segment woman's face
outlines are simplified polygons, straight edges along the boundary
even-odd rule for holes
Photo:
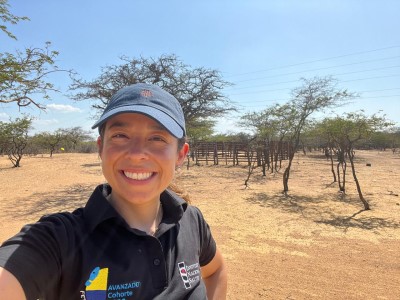
[[[160,194],[166,189],[173,179],[176,167],[184,161],[188,151],[188,146],[186,143],[183,148],[178,150],[178,139],[171,135],[166,129],[153,119],[141,114],[135,113],[123,113],[115,116],[108,120],[105,126],[103,138],[98,138],[99,152],[102,162],[102,168],[104,176],[112,188],[112,198],[114,202],[137,205],[153,201],[159,201]]]

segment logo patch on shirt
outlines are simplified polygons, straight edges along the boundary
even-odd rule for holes
[[[179,262],[178,264],[178,268],[183,282],[185,287],[185,289],[187,289],[191,288],[192,284],[197,282],[200,281],[200,272],[199,263],[197,263],[187,266],[185,262]]]
[[[97,268],[94,268],[85,284],[86,288],[86,293],[85,291],[86,299],[87,300],[105,300],[106,298],[107,289],[108,273],[108,268],[99,269],[101,268],[99,267],[95,267]]]
[[[81,299],[86,300],[95,300],[118,299],[125,299],[125,297],[130,297],[134,295],[134,290],[141,287],[141,281],[132,281],[126,282],[119,284],[108,284],[109,268],[104,268],[96,267],[90,274],[88,279],[85,283],[85,291],[81,291]]]

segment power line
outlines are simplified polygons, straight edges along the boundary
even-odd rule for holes
[[[400,48],[400,46],[389,46],[391,47],[387,47],[381,48],[365,51],[356,52],[342,55],[331,57],[303,62],[294,64],[286,65],[276,67],[265,69],[249,72],[234,74],[232,74],[225,77],[233,77],[246,75],[260,73],[268,71],[287,68],[302,65],[309,64],[317,62],[326,61],[341,58],[346,57],[363,54],[381,51],[391,49]]]
[[[275,103],[282,102],[287,102],[291,100],[289,99],[276,99],[272,100],[261,100],[251,101],[253,102],[249,103],[250,105],[243,105],[243,103],[237,105],[243,108],[251,108],[260,107],[264,107],[266,106],[260,103],[271,102],[277,102]],[[373,96],[365,97],[363,96],[354,100],[361,100],[361,101],[365,99],[380,99],[385,98],[400,97],[400,94],[395,94],[397,95],[391,95]],[[259,103],[261,104],[252,105],[255,103]]]
[[[400,87],[398,88],[394,88],[384,89],[374,90],[360,91],[359,93],[375,92],[385,91],[396,90],[400,89]]]
[[[385,78],[396,77],[400,76],[400,74],[392,74],[394,75],[380,76],[365,78],[360,78],[351,80],[341,81],[342,82],[350,82],[366,80],[375,79],[380,79]]]
[[[373,90],[368,90],[358,91],[359,94],[369,93],[378,92],[389,91],[400,90],[400,87],[396,87],[394,88],[383,89]],[[360,99],[367,99],[384,98],[397,97],[400,95],[382,95],[378,96],[361,96],[355,100]],[[290,100],[290,99],[286,98],[288,99],[276,99],[270,100],[272,99],[266,100],[254,100],[249,104],[256,103],[275,102],[286,102]],[[240,103],[236,105],[238,105],[243,107],[247,107],[249,106],[244,106]]]
[[[274,78],[284,76],[299,74],[309,72],[319,71],[329,69],[353,65],[366,63],[370,62],[374,62],[386,60],[396,58],[400,58],[400,56],[394,56],[396,57],[391,57],[366,61],[352,63],[334,66],[307,70],[300,71],[282,74],[279,74],[271,76],[262,77],[250,79],[243,80],[241,81],[237,81],[236,83],[246,82],[250,81],[254,81],[264,79]],[[228,88],[231,90],[244,89],[253,87],[255,86],[251,86],[249,87],[236,87]],[[380,68],[368,70],[365,71],[380,70],[388,68],[398,67],[400,66],[398,66],[391,66],[387,67]],[[358,72],[365,72],[363,71],[355,71]],[[341,74],[337,74],[336,76],[339,75],[343,75]],[[335,76],[335,74],[332,75]]]
[[[268,90],[261,90],[248,92],[238,93],[229,93],[230,96],[246,95],[251,94],[257,94],[262,93],[280,91],[289,90],[293,89],[288,87],[289,88],[284,88]],[[340,82],[344,83],[347,82],[360,81],[364,80],[377,79],[385,78],[394,77],[400,76],[400,74],[396,74],[392,75],[379,76],[364,78],[360,78],[349,80],[341,80]],[[299,82],[301,80],[293,80],[291,81],[281,82],[262,85],[258,86],[259,87],[269,86],[282,84]],[[343,75],[366,72],[369,71],[374,71],[372,70],[362,70],[364,71],[359,71],[344,73],[334,75],[334,76]],[[394,66],[396,67],[400,67],[400,66]],[[386,68],[381,68],[384,69]]]

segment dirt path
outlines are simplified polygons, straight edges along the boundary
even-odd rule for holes
[[[243,167],[221,166],[191,166],[189,170],[182,170],[176,181],[189,192],[193,204],[201,208],[227,261],[229,272],[229,282],[228,299],[400,299],[400,156],[391,152],[357,151],[357,174],[366,199],[370,202],[372,210],[363,212],[349,169],[347,180],[347,195],[343,198],[337,191],[337,185],[333,184],[328,162],[316,153],[305,156],[299,154],[295,159],[289,183],[290,197],[285,198],[280,192],[282,188],[281,173],[262,177],[260,173],[253,176],[248,189],[243,188],[247,169]],[[101,174],[99,160],[97,154],[57,154],[52,158],[45,157],[23,158],[21,168],[13,169],[5,157],[0,157],[0,182],[3,188],[0,198],[0,241],[17,232],[23,224],[37,220],[42,214],[64,210],[70,210],[85,203],[93,188],[104,180]]]

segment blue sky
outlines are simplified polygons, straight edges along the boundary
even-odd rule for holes
[[[9,0],[10,10],[14,15],[30,17],[30,21],[7,26],[18,37],[17,41],[10,39],[4,34],[0,34],[0,52],[10,52],[27,47],[43,47],[46,41],[51,41],[52,49],[60,52],[57,61],[58,67],[75,70],[83,79],[90,80],[99,75],[103,66],[121,63],[119,56],[138,57],[158,57],[163,54],[175,54],[185,63],[194,67],[202,66],[219,70],[225,80],[232,82],[233,86],[225,89],[224,94],[239,107],[240,113],[228,116],[219,123],[217,130],[224,133],[239,130],[234,126],[240,115],[245,112],[261,110],[275,103],[283,103],[289,100],[291,90],[301,85],[300,78],[331,75],[338,79],[338,86],[359,93],[360,97],[334,113],[364,109],[368,116],[381,110],[386,117],[400,125],[400,0],[360,0],[312,1],[308,0],[254,1],[220,1],[216,0],[186,1],[123,0],[113,1]],[[45,113],[33,108],[25,108],[20,111],[12,104],[0,105],[0,120],[5,121],[26,112],[35,118],[34,132],[47,131],[78,126],[91,131],[90,127],[94,122],[89,102],[75,102],[62,94],[52,94]],[[49,79],[66,94],[70,82],[68,76],[59,74]]]

